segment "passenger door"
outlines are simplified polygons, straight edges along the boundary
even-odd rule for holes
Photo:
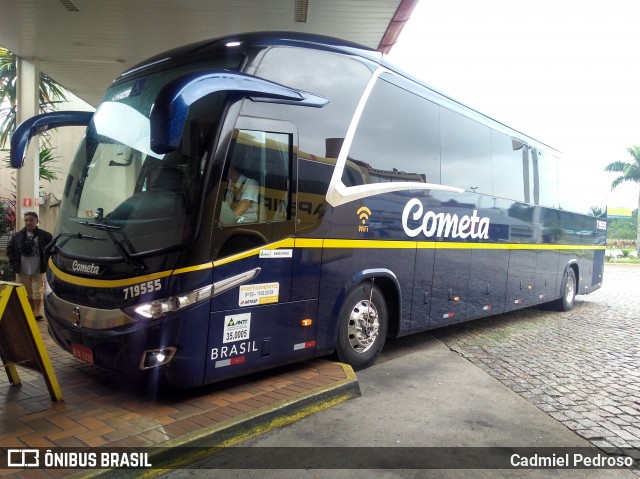
[[[315,319],[313,310],[304,304],[291,305],[291,292],[294,251],[293,233],[295,228],[292,206],[293,169],[297,140],[295,128],[288,122],[241,117],[234,130],[224,166],[216,213],[218,221],[212,232],[212,243],[215,257],[213,274],[215,294],[212,305],[208,335],[208,357],[205,381],[236,375],[234,369],[241,367],[244,372],[256,371],[277,364],[312,356],[314,349],[305,347],[316,337],[312,328],[300,326],[303,318]],[[251,199],[249,208],[239,213],[238,207],[242,199]]]

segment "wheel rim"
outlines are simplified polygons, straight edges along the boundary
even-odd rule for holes
[[[364,353],[374,345],[379,333],[379,317],[378,312],[374,304],[367,300],[360,300],[354,307],[349,317],[348,328],[348,336],[350,344],[354,351],[360,353]]]
[[[567,279],[565,285],[565,300],[567,304],[572,304],[574,299],[575,293],[575,282],[572,276],[571,275],[567,275]]]

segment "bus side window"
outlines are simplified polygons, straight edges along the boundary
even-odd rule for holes
[[[240,223],[270,223],[290,219],[289,199],[290,191],[289,171],[291,144],[291,134],[244,130],[237,130],[235,143],[232,149],[226,179],[226,188],[219,221],[226,225]]]
[[[326,195],[336,161],[332,159],[321,159],[315,160],[299,158],[298,163],[298,190],[296,212],[296,217],[298,222],[297,229],[299,230],[318,225],[324,211]]]
[[[519,202],[524,202],[529,193],[529,187],[525,188],[525,178],[528,173],[528,163],[523,163],[523,152],[529,147],[522,142],[503,133],[492,130],[491,144],[492,152],[492,166],[491,171],[494,196],[512,200]]]
[[[365,172],[361,177],[350,177],[353,171],[345,168],[342,180],[345,185],[366,183],[393,182],[440,182],[439,108],[436,104],[395,84],[385,80],[392,78],[383,75],[376,83],[366,104],[349,152],[349,159],[353,166]]]
[[[488,195],[493,194],[493,187],[490,174],[491,170],[491,132],[490,128],[449,109],[442,107],[440,111],[442,174],[442,184],[464,188],[465,190]]]
[[[233,134],[233,140],[228,156],[228,162],[221,186],[220,196],[221,200],[218,220],[222,230],[217,236],[220,246],[217,256],[222,257],[251,249],[286,237],[293,233],[293,225],[291,209],[291,179],[292,157],[294,149],[294,133],[237,128]]]

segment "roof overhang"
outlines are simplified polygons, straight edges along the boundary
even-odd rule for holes
[[[0,17],[0,44],[24,59],[37,60],[39,68],[89,104],[96,105],[106,87],[123,71],[153,55],[188,43],[242,32],[274,30],[321,34],[343,39],[385,52],[392,47],[418,0],[321,0],[271,0],[267,2],[229,2],[225,0],[187,0],[179,2],[172,0],[113,0],[97,2],[92,0],[37,0],[4,3]]]

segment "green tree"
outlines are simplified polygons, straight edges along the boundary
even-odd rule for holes
[[[632,162],[615,161],[605,167],[605,171],[609,172],[622,173],[618,177],[614,179],[611,185],[612,190],[619,186],[621,184],[627,182],[633,182],[639,185],[638,200],[638,207],[640,211],[640,146],[634,145],[627,149],[628,153],[632,156],[633,160]],[[638,257],[640,258],[640,221],[638,221],[636,231],[636,248]]]
[[[5,48],[0,46],[0,149],[6,149],[11,135],[16,127],[17,91],[17,56]],[[39,106],[40,112],[50,111],[58,103],[65,101],[67,90],[46,74],[41,73],[39,84]],[[52,164],[51,146],[44,143],[41,149],[46,151],[40,153],[40,179],[50,181],[57,178],[56,171]],[[50,161],[42,162],[43,156]]]
[[[607,235],[610,240],[635,240],[637,227],[637,209],[633,214],[633,218],[612,218],[608,219]]]

